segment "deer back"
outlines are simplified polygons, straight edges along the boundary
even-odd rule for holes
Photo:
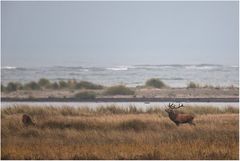
[[[177,114],[175,120],[176,121],[181,122],[179,123],[191,122],[194,118],[194,116],[189,114]]]

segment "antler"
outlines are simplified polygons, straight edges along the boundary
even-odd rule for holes
[[[179,103],[178,107],[176,107],[176,109],[182,107],[184,107],[182,106],[184,105]]]
[[[168,107],[171,109],[177,109],[184,106],[182,105],[184,104],[181,104],[179,103],[178,107],[175,107],[177,106],[172,103],[169,103]]]
[[[171,109],[174,109],[175,107],[176,106],[172,103],[169,103],[168,107]]]

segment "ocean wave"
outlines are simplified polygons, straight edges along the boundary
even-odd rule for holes
[[[107,70],[120,71],[125,71],[136,67],[132,66],[118,66],[116,67],[112,67],[106,68]]]
[[[160,78],[163,80],[186,80],[184,78],[178,77],[171,77],[167,78]]]
[[[1,70],[10,70],[8,71],[13,70],[17,70],[22,71],[29,70],[27,68],[19,67],[7,66],[3,66],[5,67],[1,67]]]
[[[235,65],[229,67],[233,68],[239,68],[239,66]]]
[[[192,65],[194,66],[186,66],[185,69],[190,69],[203,70],[207,70],[216,69],[216,67],[212,66],[198,66]]]
[[[5,67],[1,67],[1,69],[5,69],[9,70],[13,69],[17,69],[17,67],[9,66],[3,66]]]
[[[136,65],[135,68],[138,69],[152,70],[153,68],[153,70],[160,69],[172,69],[177,67],[173,65]]]
[[[207,70],[220,69],[224,67],[222,65],[208,64],[201,64],[197,65],[185,65],[185,69],[201,70]]]

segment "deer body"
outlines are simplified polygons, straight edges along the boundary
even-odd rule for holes
[[[179,105],[179,107],[176,107],[172,105],[174,104],[169,104],[168,108],[169,106],[169,108],[165,110],[168,114],[170,119],[178,126],[180,125],[178,124],[189,123],[191,125],[195,125],[195,123],[193,123],[194,116],[189,114],[181,114],[176,112],[175,109],[178,108],[183,107],[183,105]]]

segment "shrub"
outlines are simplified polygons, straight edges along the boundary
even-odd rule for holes
[[[5,92],[6,91],[6,87],[5,86],[1,84],[1,92]]]
[[[107,88],[107,90],[105,92],[106,95],[133,95],[134,93],[134,91],[129,88],[122,85],[116,85],[118,86],[114,86]]]
[[[6,88],[6,91],[10,92],[23,89],[22,85],[19,83],[9,82]]]
[[[80,81],[80,82],[76,84],[75,88],[80,89],[101,89],[104,88],[100,85],[95,84],[87,81]]]
[[[199,85],[191,81],[187,86],[187,88],[199,88]]]
[[[59,80],[59,87],[62,88],[67,88],[68,86],[67,82],[61,80],[60,82]]]
[[[30,90],[28,89],[35,90],[39,90],[40,88],[39,84],[33,81],[30,82],[24,85],[24,88]]]
[[[17,89],[17,87],[15,83],[11,82],[9,82],[6,88],[7,91],[16,91]]]
[[[59,89],[59,84],[56,82],[55,82],[51,84],[51,88],[54,89]]]
[[[44,87],[46,87],[50,85],[50,81],[48,79],[42,78],[38,81],[39,86]]]
[[[157,78],[153,78],[148,80],[147,80],[145,84],[147,86],[153,87],[156,88],[163,88],[167,86],[164,84],[164,82]]]
[[[86,92],[80,92],[75,94],[75,98],[86,99],[95,99],[96,98],[96,94],[92,92],[88,92],[84,91]]]

